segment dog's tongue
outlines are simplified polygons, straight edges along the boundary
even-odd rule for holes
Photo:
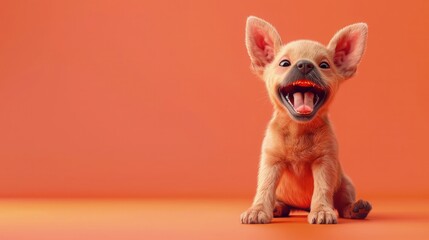
[[[300,114],[309,114],[313,111],[314,105],[314,94],[311,92],[305,92],[304,94],[301,92],[297,92],[293,94],[294,99],[294,103],[293,106],[296,112]]]

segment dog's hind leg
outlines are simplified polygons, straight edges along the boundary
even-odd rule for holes
[[[282,201],[276,200],[274,207],[273,214],[273,215],[275,218],[284,217],[288,217],[290,213],[291,208],[283,202]]]
[[[342,178],[342,182],[340,187],[334,195],[334,206],[338,211],[340,217],[343,218],[362,219],[366,218],[369,212],[371,211],[372,207],[368,201],[362,200],[355,201],[355,189],[351,181],[347,176],[343,175]]]

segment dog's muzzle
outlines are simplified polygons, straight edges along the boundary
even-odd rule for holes
[[[312,119],[323,104],[328,95],[328,91],[322,86],[318,84],[313,81],[306,79],[300,79],[286,85],[278,88],[280,98],[282,102],[286,107],[294,118],[301,121],[308,121]]]

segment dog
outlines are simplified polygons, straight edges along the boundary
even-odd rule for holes
[[[251,68],[265,83],[269,98],[274,107],[274,113],[268,125],[263,142],[258,173],[257,189],[252,206],[241,215],[241,223],[246,224],[260,224],[272,222],[273,217],[288,217],[291,210],[304,210],[309,212],[307,219],[310,224],[337,224],[336,209],[340,218],[365,219],[372,208],[371,204],[364,200],[356,200],[354,187],[349,177],[345,175],[338,160],[337,142],[328,117],[328,109],[341,83],[355,74],[358,65],[365,50],[367,37],[367,23],[358,23],[347,26],[336,33],[327,46],[311,40],[296,40],[283,45],[279,34],[271,24],[259,18],[251,16],[247,19],[245,43],[251,60]]]

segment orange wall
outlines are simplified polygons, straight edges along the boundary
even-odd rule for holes
[[[320,1],[172,1],[12,1],[2,1],[0,8],[0,196],[9,197],[154,196],[250,196],[254,193],[259,152],[264,130],[271,113],[271,107],[262,82],[249,72],[249,61],[244,45],[244,28],[247,15],[256,15],[274,23],[285,41],[308,37],[326,44],[337,29],[351,23],[365,20],[369,25],[368,48],[356,77],[343,85],[332,107],[331,115],[340,143],[340,155],[343,166],[362,194],[429,195],[428,171],[429,101],[429,34],[429,10],[427,1],[375,1],[371,0],[351,1],[334,0]]]

